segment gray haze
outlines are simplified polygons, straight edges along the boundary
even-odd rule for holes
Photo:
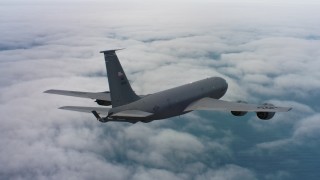
[[[178,1],[172,3],[153,1],[148,3],[141,1],[97,1],[93,3],[69,1],[57,3],[53,1],[2,1],[0,7],[0,121],[0,179],[215,179],[317,179],[319,166],[320,107],[318,101],[320,97],[320,43],[319,6],[310,1],[303,3],[239,3],[216,3],[208,1],[182,3]],[[294,107],[291,112],[280,114],[270,121],[260,121],[252,114],[238,119],[229,113],[207,112],[197,112],[171,119],[144,124],[114,123],[100,124],[92,115],[63,111],[56,108],[65,105],[96,106],[91,100],[42,94],[47,89],[60,89],[86,91],[105,91],[108,87],[104,63],[100,50],[123,47],[127,49],[117,54],[137,94],[147,94],[211,76],[221,76],[229,82],[229,89],[224,99],[233,101],[244,100],[254,103],[270,101],[278,105]]]

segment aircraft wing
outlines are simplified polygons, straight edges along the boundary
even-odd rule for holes
[[[94,111],[98,113],[99,115],[103,115],[107,116],[108,115],[108,111],[112,108],[96,107],[91,107],[73,106],[65,106],[58,108],[61,109],[73,111],[83,112],[87,113],[91,113]],[[148,117],[152,115],[153,115],[153,113],[137,110],[124,110],[126,111],[121,111],[112,115],[112,117],[127,118],[139,118]]]
[[[65,106],[58,108],[61,109],[73,111],[84,112],[88,113],[92,113],[92,111],[96,111],[98,114],[107,116],[108,115],[108,111],[112,108],[96,107],[89,107],[73,106]]]
[[[153,113],[145,112],[146,111],[134,110],[126,110],[124,111],[123,111],[113,114],[112,117],[126,117],[139,118],[148,117],[152,115],[153,115]]]
[[[75,91],[57,90],[52,89],[44,92],[45,93],[55,94],[62,95],[77,97],[85,98],[96,99],[100,100],[111,101],[110,92],[85,92]]]
[[[291,110],[293,108],[289,107],[281,107],[271,106],[267,104],[261,105],[248,104],[242,103],[232,102],[221,100],[210,98],[203,98],[201,99],[196,101],[190,104],[184,111],[201,110],[207,110],[234,111],[238,111],[259,112],[286,112]]]

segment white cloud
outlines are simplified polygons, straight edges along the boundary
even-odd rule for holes
[[[320,117],[318,113],[315,114],[304,118],[303,117],[294,125],[293,130],[291,135],[290,133],[290,137],[280,139],[268,142],[264,142],[256,144],[256,148],[252,151],[259,152],[275,152],[280,150],[284,150],[290,148],[300,146],[315,146],[319,145],[317,138],[319,136],[320,124],[319,119]],[[304,143],[307,142],[309,143]]]
[[[169,171],[158,169],[151,169],[147,170],[143,169],[140,169],[133,177],[132,179],[135,180],[148,180],[152,179],[157,180],[166,179],[175,180],[179,180],[186,179],[186,177],[185,175],[181,177],[181,176],[176,175]]]
[[[318,97],[319,61],[319,15],[317,7],[303,6],[271,6],[251,4],[217,4],[187,3],[178,6],[173,4],[169,7],[161,3],[132,3],[86,4],[58,5],[53,3],[48,4],[24,6],[18,5],[6,5],[0,7],[0,27],[2,35],[0,39],[0,112],[1,116],[0,139],[0,178],[7,179],[136,179],[194,179],[198,178],[227,179],[256,179],[254,167],[248,168],[230,164],[218,164],[226,159],[231,161],[236,151],[233,146],[237,139],[234,134],[229,132],[237,129],[223,129],[218,123],[214,124],[201,116],[190,114],[185,120],[175,123],[167,121],[131,125],[124,123],[99,124],[92,115],[56,110],[57,107],[65,105],[80,105],[91,106],[96,104],[89,100],[43,94],[44,90],[51,88],[90,91],[105,91],[108,87],[103,59],[99,51],[107,48],[124,47],[128,49],[117,53],[135,90],[140,94],[150,93],[210,76],[222,76],[228,80],[230,89],[225,99],[238,100],[260,101],[270,97],[284,101],[273,101],[280,105],[293,105],[294,111],[290,114],[281,114],[267,125],[255,119],[248,122],[258,131],[265,132],[279,125],[292,128],[293,137],[297,139],[314,139],[318,134],[317,115],[313,116],[318,108],[300,101],[310,101]],[[277,141],[258,144],[262,148],[281,146],[284,139]],[[311,117],[301,119],[305,114]]]
[[[216,170],[211,170],[206,173],[206,174],[198,176],[196,179],[203,179],[218,180],[223,179],[227,180],[240,179],[245,179],[252,180],[257,179],[254,173],[248,169],[235,165],[231,164],[229,165],[227,165]]]
[[[312,116],[305,119],[297,124],[296,125],[295,130],[293,134],[293,138],[296,140],[300,141],[300,143],[303,143],[304,140],[316,140],[317,142],[317,137],[319,137],[320,127],[320,114],[316,114]]]
[[[182,154],[184,153],[190,153],[190,156],[191,155],[195,153],[200,153],[203,151],[204,147],[201,142],[198,141],[197,138],[187,133],[181,133],[171,130],[165,130],[163,131],[162,131],[156,136],[151,139],[150,138],[151,145],[153,145],[155,149],[156,149],[161,152],[165,153],[169,153],[176,152],[178,156],[182,155],[183,156],[188,154]]]

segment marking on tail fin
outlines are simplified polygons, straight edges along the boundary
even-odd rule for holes
[[[118,77],[123,77],[124,75],[120,70],[118,73]]]

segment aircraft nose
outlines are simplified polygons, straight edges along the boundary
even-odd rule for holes
[[[227,89],[228,87],[228,85],[225,79],[221,78],[220,79],[221,83],[220,81],[221,87],[223,89]]]
[[[220,77],[216,77],[216,84],[218,84],[219,89],[223,95],[224,94],[225,94],[228,88],[228,84],[227,84],[226,80]]]
[[[228,84],[226,80],[222,78],[223,82],[224,83],[222,83],[226,90],[228,88]]]
[[[214,77],[212,78],[213,88],[213,93],[210,97],[217,99],[221,98],[226,92],[228,88],[228,84],[227,84],[226,80],[220,77]]]

